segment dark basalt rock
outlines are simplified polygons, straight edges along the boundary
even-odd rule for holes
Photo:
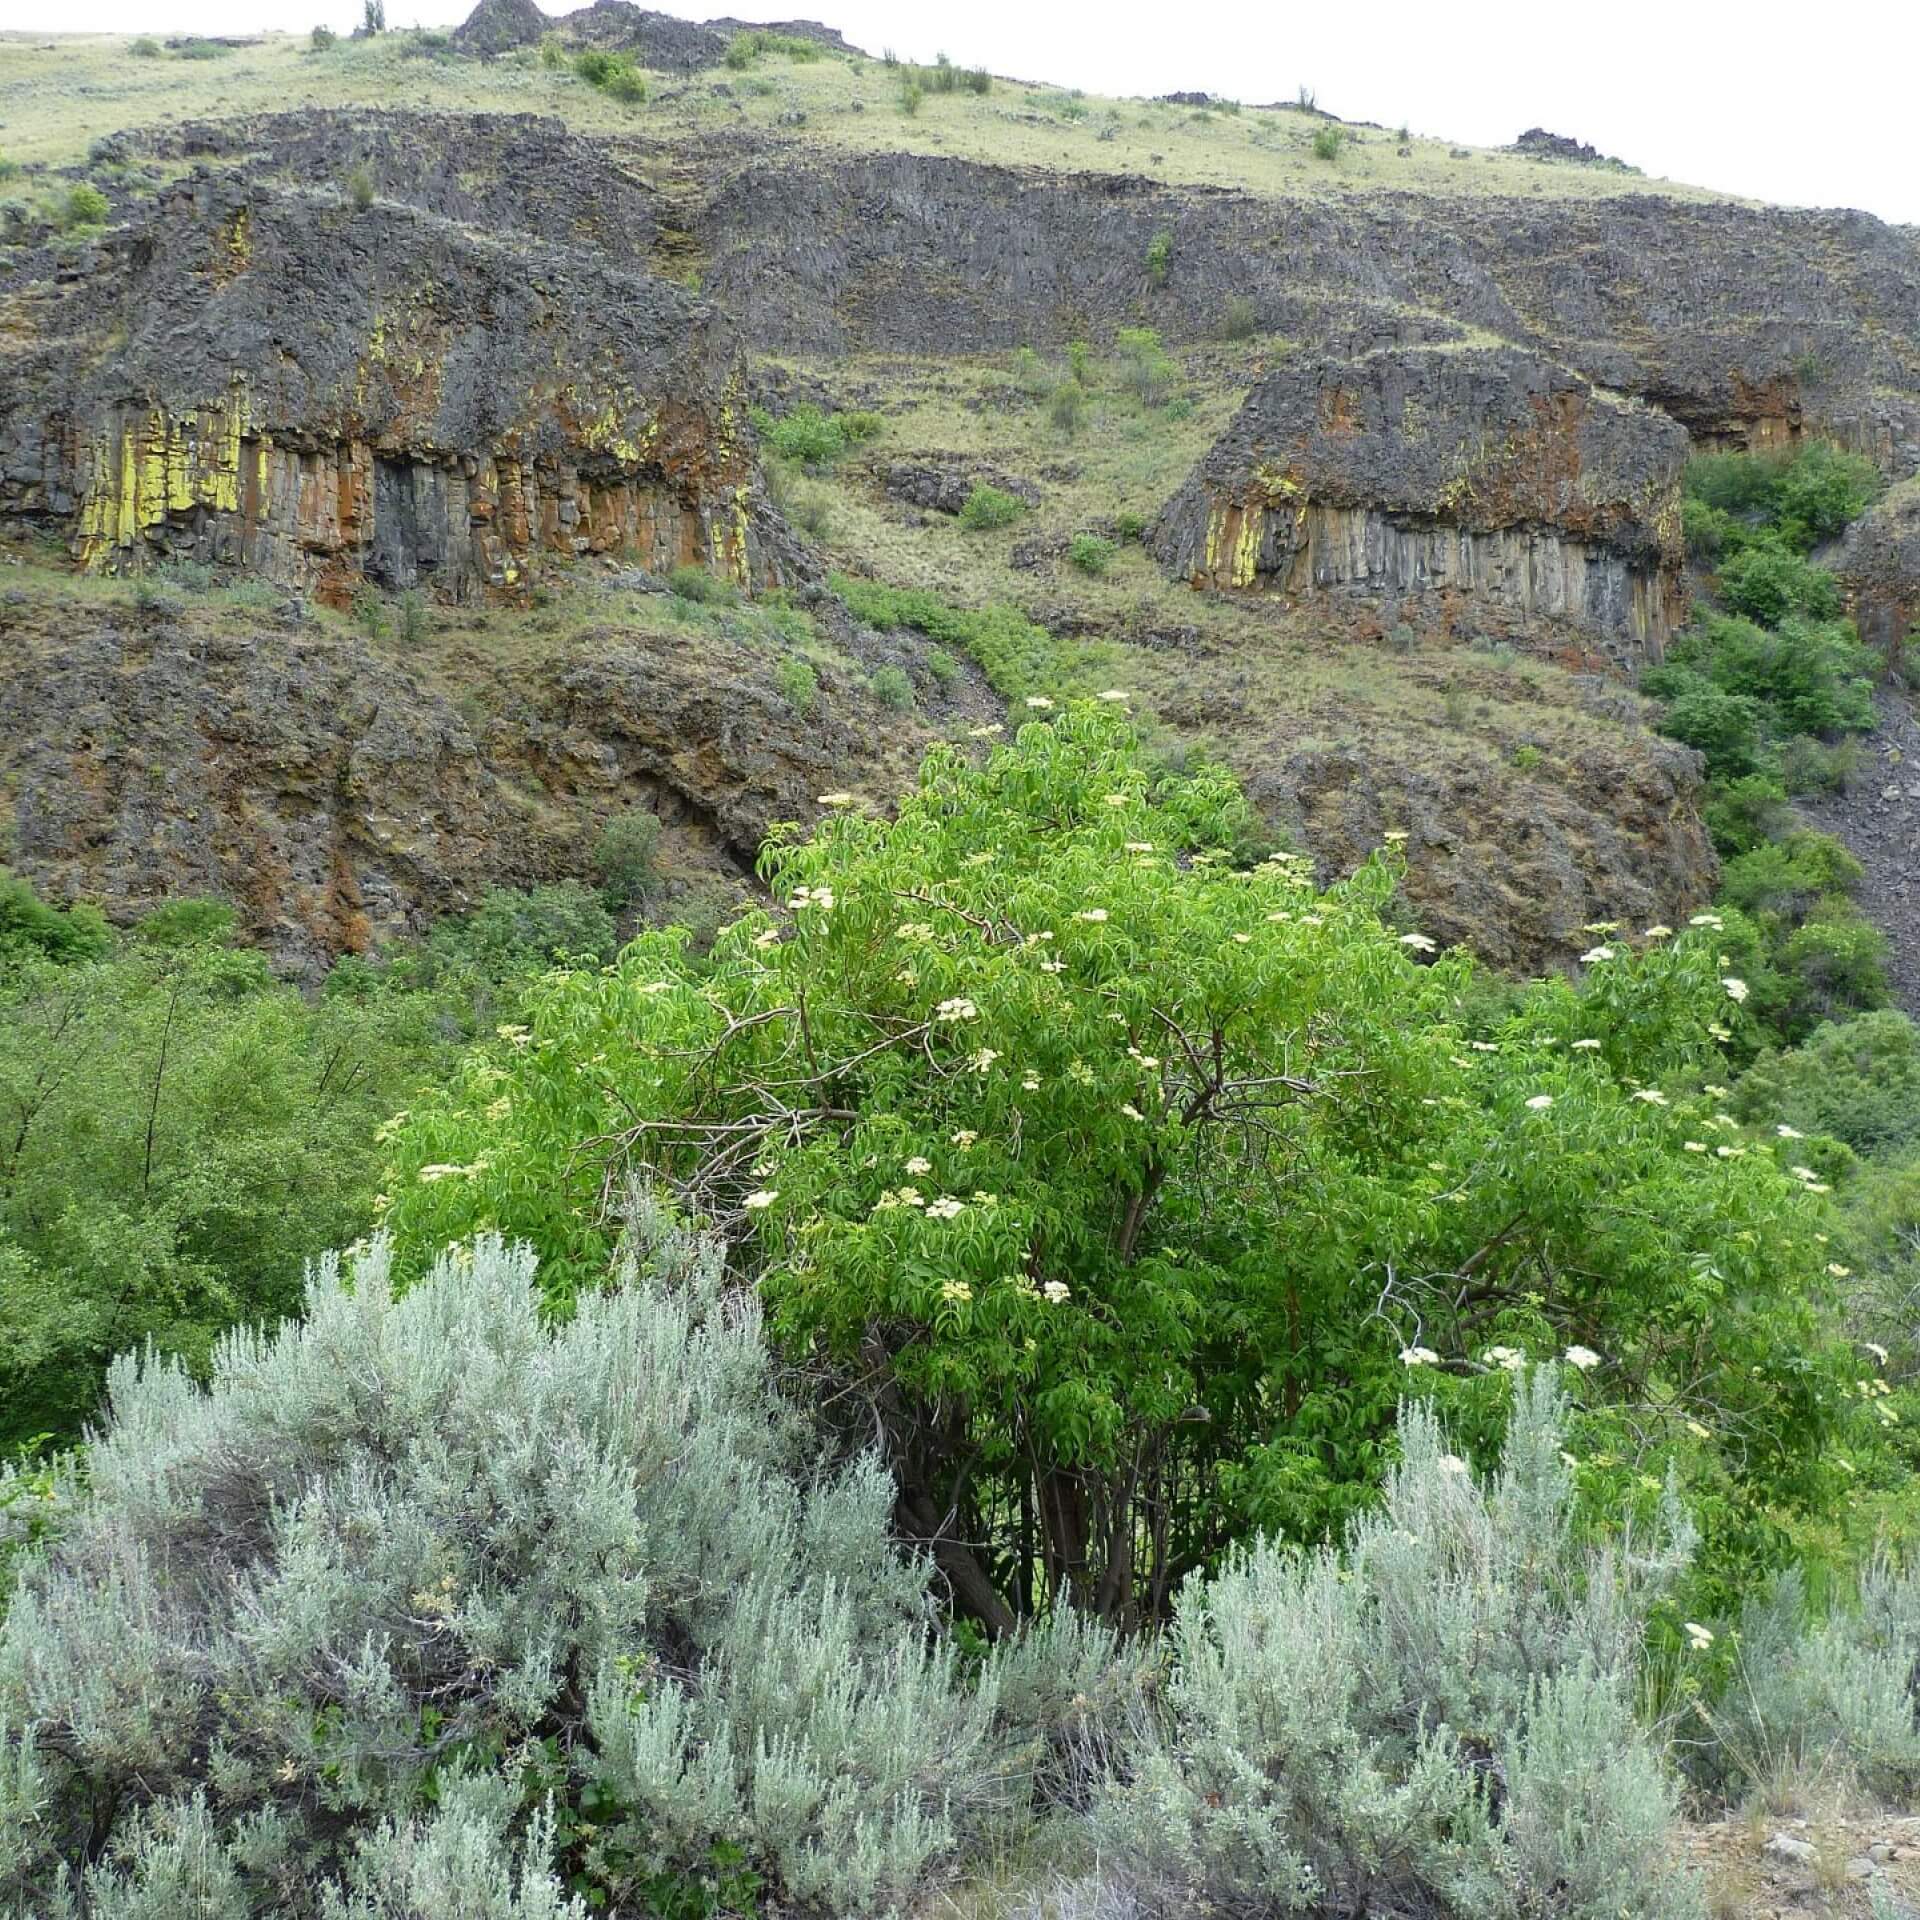
[[[1159,518],[1151,542],[1163,565],[1203,586],[1300,592],[1345,587],[1396,594],[1459,589],[1522,613],[1589,625],[1630,653],[1658,655],[1680,604],[1679,480],[1687,453],[1687,435],[1656,409],[1601,394],[1565,369],[1515,348],[1388,350],[1347,361],[1314,354],[1285,361],[1256,387],[1229,429]]]

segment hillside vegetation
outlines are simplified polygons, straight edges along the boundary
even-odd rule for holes
[[[1920,1909],[1920,1324],[1920,1033],[1905,1006],[1920,930],[1898,887],[1916,585],[1905,520],[1920,459],[1920,250],[1864,217],[1762,210],[1656,181],[1540,130],[1495,154],[1282,103],[1123,100],[848,47],[833,31],[487,0],[458,31],[213,41],[0,34],[0,1898],[22,1920],[776,1920],[1261,1920],[1728,1920],[1782,1909],[1888,1920]]]

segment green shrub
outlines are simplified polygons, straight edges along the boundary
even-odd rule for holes
[[[1402,1409],[1401,1463],[1388,1474],[1383,1510],[1354,1524],[1342,1554],[1266,1541],[1179,1594],[1161,1708],[1123,1782],[1107,1789],[1094,1814],[1100,1853],[1155,1913],[1278,1911],[1281,1888],[1322,1913],[1427,1913],[1465,1920],[1550,1913],[1565,1920],[1690,1920],[1704,1909],[1676,1856],[1676,1789],[1633,1717],[1635,1638],[1651,1604],[1684,1566],[1692,1539],[1678,1516],[1632,1567],[1580,1551],[1571,1476],[1561,1457],[1569,1408],[1545,1377],[1519,1384],[1500,1469],[1478,1482],[1425,1407]]]
[[[977,611],[955,608],[924,590],[890,588],[876,583],[834,574],[831,584],[855,618],[884,631],[907,627],[968,653],[980,666],[993,689],[1010,699],[1036,694],[1041,687],[1060,684],[1059,650],[1051,635],[1011,606],[995,605]]]
[[[903,78],[898,99],[899,110],[905,117],[917,117],[924,98],[924,89],[918,80],[909,76]]]
[[[333,48],[337,43],[338,36],[332,29],[322,24],[317,24],[310,30],[309,41],[310,52],[318,53],[325,52]]]
[[[130,43],[128,51],[132,57],[146,59],[160,58],[163,51],[158,41],[150,36],[139,36]]]
[[[1093,375],[1093,362],[1091,345],[1083,339],[1068,341],[1066,348],[1069,370],[1074,380],[1083,387],[1091,384]]]
[[[356,211],[364,213],[372,207],[375,197],[375,185],[371,172],[367,166],[360,164],[350,170],[345,183],[345,193],[351,205]]]
[[[1751,774],[1757,766],[1761,744],[1759,703],[1755,699],[1729,692],[1697,675],[1669,668],[1645,679],[1650,691],[1656,687],[1669,699],[1660,725],[1667,734],[1702,752],[1711,776],[1735,778]]]
[[[750,1910],[757,1887],[794,1906],[855,1917],[905,1909],[958,1843],[1025,1806],[1052,1727],[1017,1723],[1002,1701],[1065,1723],[1075,1690],[1099,1691],[1110,1650],[1083,1629],[1055,1627],[965,1673],[953,1641],[930,1631],[929,1565],[904,1561],[888,1540],[893,1487],[869,1460],[823,1474],[803,1422],[778,1396],[756,1309],[725,1284],[724,1250],[641,1213],[635,1263],[559,1327],[543,1321],[531,1257],[490,1237],[453,1251],[397,1298],[383,1247],[313,1273],[304,1320],[223,1343],[205,1391],[168,1363],[121,1361],[84,1485],[70,1467],[55,1479],[56,1531],[26,1556],[0,1642],[0,1894],[11,1911],[62,1912],[84,1869],[98,1914],[486,1915],[498,1920],[583,1920],[554,1875],[563,1863],[596,1908],[698,1915],[713,1876]]]
[[[572,881],[523,890],[499,889],[489,891],[474,912],[441,920],[428,935],[427,948],[431,961],[443,976],[491,986],[538,974],[552,966],[569,961],[597,964],[612,958],[618,934],[605,904],[594,892]]]
[[[1888,1009],[1818,1026],[1801,1046],[1784,1052],[1768,1050],[1757,1059],[1734,1087],[1733,1112],[1751,1123],[1788,1123],[1806,1132],[1833,1136],[1861,1154],[1877,1154],[1920,1138],[1920,1033],[1906,1014]]]
[[[851,447],[872,440],[885,428],[882,415],[868,411],[825,413],[815,405],[801,404],[776,420],[762,410],[754,416],[754,424],[774,456],[817,469],[831,466]]]
[[[1070,564],[1083,573],[1096,577],[1104,576],[1109,569],[1117,551],[1114,541],[1088,533],[1074,535],[1069,543],[1067,555]]]
[[[1703,810],[1713,844],[1726,857],[1736,856],[1784,833],[1791,817],[1785,788],[1774,775],[1757,773],[1719,781],[1709,793]]]
[[[1312,135],[1311,150],[1316,159],[1333,164],[1339,160],[1344,143],[1340,130],[1331,126],[1322,126]]]
[[[548,32],[541,39],[538,50],[539,64],[546,70],[555,71],[564,69],[568,64],[568,54],[564,43],[556,33]]]
[[[930,676],[943,691],[949,690],[961,679],[962,669],[960,664],[950,653],[936,646],[928,651],[924,659],[924,664]]]
[[[386,31],[386,17],[385,0],[363,0],[363,21],[361,31],[368,36],[376,36]]]
[[[588,84],[616,99],[631,103],[643,101],[647,97],[644,77],[629,54],[589,48],[576,54],[572,63],[576,75]]]
[[[1748,538],[1755,529],[1770,527],[1793,552],[1803,554],[1823,541],[1836,537],[1870,502],[1880,485],[1872,464],[1822,443],[1810,443],[1790,456],[1729,453],[1700,456],[1690,462],[1685,477],[1686,496],[1725,517],[1716,524],[1723,534],[1734,525]]]
[[[231,50],[227,46],[215,40],[195,37],[183,40],[177,44],[174,50],[176,59],[192,61],[210,61],[225,58]]]
[[[427,641],[430,631],[427,604],[423,595],[416,589],[408,589],[400,595],[398,605],[398,633],[402,644],[410,650],[416,650]]]
[[[811,63],[822,59],[824,50],[820,44],[806,37],[784,34],[766,27],[735,31],[724,56],[725,64],[738,72],[750,68],[763,53],[781,56],[796,64]]]
[[[972,488],[958,516],[961,527],[971,531],[984,531],[1004,528],[1020,518],[1025,511],[1025,503],[1016,495],[985,483],[978,483]]]
[[[369,640],[383,639],[390,630],[386,606],[380,594],[370,583],[363,581],[353,589],[350,602],[351,613],[355,623]]]
[[[597,1280],[608,1250],[597,1197],[644,1172],[737,1231],[736,1252],[792,1352],[876,1370],[923,1450],[895,1455],[905,1514],[953,1515],[942,1559],[967,1611],[998,1624],[1031,1592],[1116,1618],[1151,1606],[1152,1581],[1264,1529],[1316,1539],[1370,1501],[1415,1343],[1449,1362],[1430,1384],[1475,1446],[1505,1419],[1507,1374],[1481,1362],[1489,1341],[1536,1354],[1575,1344],[1629,1366],[1590,1377],[1584,1445],[1611,1456],[1582,1485],[1622,1500],[1671,1462],[1713,1490],[1706,1581],[1782,1551],[1782,1520],[1819,1485],[1822,1451],[1863,1413],[1839,1388],[1853,1364],[1812,1315],[1827,1260],[1819,1210],[1767,1153],[1695,1157],[1681,1143],[1711,1121],[1681,1089],[1720,1058],[1707,1024],[1742,1022],[1732,935],[1709,926],[1593,960],[1590,980],[1536,985],[1477,1049],[1460,1015],[1475,976],[1465,955],[1418,962],[1414,936],[1380,920],[1400,875],[1390,855],[1322,894],[1293,859],[1241,864],[1258,825],[1237,786],[1216,768],[1167,773],[1108,704],[1027,696],[1036,720],[981,762],[968,747],[936,749],[892,820],[830,817],[810,840],[776,839],[761,866],[797,937],[753,913],[692,964],[672,937],[644,935],[615,964],[543,983],[524,1048],[488,1049],[468,1086],[414,1115],[395,1144],[390,1221],[408,1260],[485,1222],[539,1246],[557,1306]],[[1160,1559],[1129,1558],[1152,1497],[1132,1479],[1143,1447],[1189,1492]],[[1447,1285],[1377,1310],[1385,1272],[1457,1275],[1466,1262],[1503,1301],[1482,1314]],[[1066,1473],[1087,1499],[1066,1510],[1046,1496]],[[1276,1369],[1296,1412],[1274,1423]],[[1116,1515],[1095,1541],[1074,1515]],[[478,1169],[423,1183],[422,1166]]]
[[[808,661],[797,655],[787,655],[775,667],[774,680],[776,690],[784,702],[795,714],[804,715],[812,711],[817,699],[818,679],[816,671]]]
[[[1175,371],[1174,364],[1165,351],[1157,329],[1143,328],[1120,328],[1115,337],[1121,359],[1122,380],[1143,404],[1156,405],[1162,402]]]
[[[601,881],[605,903],[615,912],[623,911],[650,893],[657,881],[657,859],[662,830],[659,816],[650,809],[633,807],[612,818],[602,830],[595,847],[593,868]]]
[[[1084,420],[1086,407],[1085,388],[1076,380],[1070,378],[1060,382],[1053,390],[1049,400],[1048,415],[1050,423],[1056,430],[1069,437],[1077,433]]]
[[[1144,540],[1148,522],[1145,516],[1130,510],[1123,510],[1114,516],[1115,537],[1122,542],[1136,542]]]
[[[1223,338],[1231,342],[1242,342],[1253,338],[1258,331],[1257,312],[1252,300],[1242,294],[1228,297],[1223,314],[1222,325]]]
[[[883,708],[893,711],[906,711],[915,705],[915,693],[911,680],[899,666],[887,665],[877,669],[870,680],[870,690],[876,700]]]
[[[683,563],[674,567],[666,578],[671,591],[679,600],[704,605],[734,605],[740,596],[735,582],[698,563]]]
[[[1776,627],[1792,614],[1819,620],[1831,618],[1838,610],[1838,590],[1830,573],[1815,567],[1782,545],[1755,543],[1722,562],[1718,573],[1721,598],[1733,612],[1747,616],[1765,626]]]
[[[97,226],[105,221],[111,207],[105,194],[90,183],[82,182],[74,185],[67,194],[58,224],[65,231]]]
[[[977,96],[983,97],[991,93],[993,85],[992,74],[985,67],[976,67],[965,71],[963,75],[963,84],[966,90]]]
[[[10,1155],[0,1212],[0,1452],[41,1431],[70,1440],[98,1408],[101,1380],[113,1354],[149,1343],[201,1366],[216,1336],[241,1319],[271,1319],[297,1306],[302,1265],[316,1246],[351,1239],[370,1225],[381,1147],[374,1132],[410,1096],[440,1049],[427,1002],[308,1000],[296,987],[276,985],[259,955],[231,948],[232,910],[216,903],[176,903],[149,916],[136,939],[111,947],[97,915],[78,910],[54,922],[8,910],[11,889],[0,887],[0,943],[44,957],[11,968],[0,957],[0,1116]]]
[[[1173,243],[1171,230],[1162,228],[1153,234],[1146,251],[1145,265],[1149,281],[1156,286],[1165,283],[1169,270]]]
[[[42,901],[28,882],[0,866],[0,980],[4,980],[10,967],[28,960],[46,960],[62,965],[103,958],[111,947],[111,936],[99,909],[84,904],[61,910]]]

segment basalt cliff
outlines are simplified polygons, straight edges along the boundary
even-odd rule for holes
[[[306,971],[507,884],[577,872],[597,821],[637,800],[660,810],[690,864],[744,885],[760,833],[838,787],[884,799],[927,739],[1004,711],[1008,685],[914,632],[863,628],[830,587],[844,573],[1014,610],[1138,693],[1164,727],[1235,764],[1275,826],[1336,870],[1410,823],[1408,894],[1432,926],[1511,965],[1553,959],[1584,920],[1697,906],[1714,882],[1692,755],[1648,732],[1630,683],[1689,614],[1678,486],[1690,453],[1828,439],[1870,458],[1895,488],[1834,558],[1866,633],[1892,645],[1920,615],[1911,477],[1920,471],[1920,238],[1862,215],[1764,209],[1666,189],[1542,147],[1480,157],[1353,129],[1367,178],[1308,172],[1310,115],[1119,102],[1089,132],[1068,97],[997,80],[900,118],[885,67],[803,22],[808,59],[728,65],[736,22],[678,23],[611,0],[554,22],[525,0],[490,0],[445,45],[236,51],[279,97],[157,113],[107,99],[0,222],[0,529],[19,580],[0,579],[0,792],[12,810],[11,859],[54,894],[99,896],[126,913],[170,890],[223,893],[286,965]],[[803,406],[871,421],[878,438],[808,462],[773,457],[772,423]],[[622,113],[568,64],[584,48],[631,62],[650,98]],[[954,513],[980,481],[1025,503],[1019,528],[972,536]],[[1201,178],[1226,136],[1243,140],[1245,178]],[[1069,563],[1078,536],[1122,549],[1099,577]],[[1150,409],[1128,387],[1128,354],[1158,389]]]

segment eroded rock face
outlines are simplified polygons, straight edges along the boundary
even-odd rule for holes
[[[1837,572],[1862,638],[1895,658],[1920,626],[1920,482],[1910,482],[1894,490],[1868,510],[1835,547],[1815,557]]]
[[[0,375],[0,518],[58,528],[88,567],[119,570],[173,555],[240,565],[276,581],[342,599],[361,579],[460,600],[519,591],[553,554],[620,553],[656,570],[698,563],[750,584],[783,577],[778,524],[758,498],[732,346],[711,310],[648,270],[519,238],[501,245],[421,210],[341,203],[201,176],[108,240],[91,271],[70,280],[31,280],[10,295],[33,323]]]
[[[1200,586],[1301,592],[1347,588],[1401,595],[1455,588],[1523,615],[1576,622],[1638,657],[1658,656],[1680,607],[1679,481],[1688,448],[1685,432],[1652,409],[1608,397],[1561,369],[1513,348],[1386,350],[1351,360],[1315,356],[1287,359],[1255,389],[1231,427],[1162,514],[1151,537],[1162,564]]]
[[[1427,196],[1390,190],[1301,200],[1165,185],[1136,177],[1033,173],[926,155],[838,155],[830,165],[799,148],[716,167],[701,222],[715,256],[708,288],[769,351],[982,352],[1100,337],[1117,325],[1153,324],[1170,343],[1217,338],[1228,299],[1249,300],[1259,329],[1339,355],[1487,332],[1558,362],[1603,388],[1653,401],[1706,444],[1769,447],[1817,434],[1871,457],[1891,476],[1920,471],[1920,236],[1863,214],[1696,203],[1645,193],[1581,200]],[[1157,231],[1175,236],[1165,282],[1151,285],[1142,262]]]
[[[425,929],[442,914],[470,909],[485,890],[580,876],[599,828],[614,814],[642,805],[660,817],[677,869],[744,876],[771,821],[811,815],[813,794],[841,786],[872,758],[871,715],[851,680],[833,680],[821,710],[801,720],[774,693],[761,652],[713,635],[703,645],[609,626],[581,631],[548,658],[517,657],[494,670],[474,660],[458,688],[314,617],[227,616],[193,605],[147,611],[0,592],[0,794],[12,799],[12,860],[52,897],[93,899],[121,920],[183,895],[231,899],[248,934],[287,972],[313,978],[338,954]]]

